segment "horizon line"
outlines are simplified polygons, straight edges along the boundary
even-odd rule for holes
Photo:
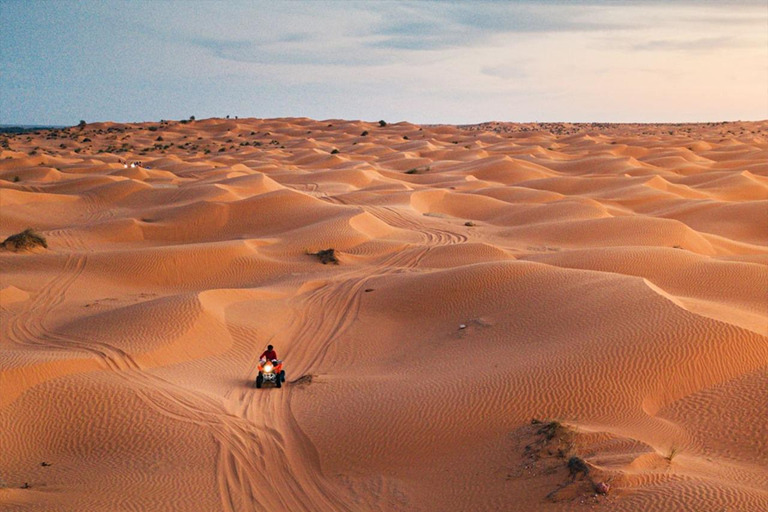
[[[688,125],[711,124],[746,123],[768,122],[768,117],[761,119],[741,119],[694,121],[576,121],[562,120],[554,121],[538,120],[518,121],[490,120],[475,122],[463,122],[459,123],[443,122],[417,122],[402,120],[386,123],[393,125],[403,123],[424,126],[474,126],[486,124],[559,124],[588,125]],[[234,121],[253,120],[263,120],[261,121],[292,119],[306,119],[319,122],[335,121],[359,122],[377,124],[379,120],[350,119],[339,117],[334,117],[321,119],[305,116],[256,117],[224,116],[226,117],[216,117],[196,118],[192,120],[188,118],[130,121],[101,120],[91,121],[86,121],[86,125],[97,124],[141,124],[154,123],[161,124],[165,122],[198,122],[212,120]],[[67,124],[25,123],[0,123],[0,128],[6,129],[11,128],[63,129],[64,128],[77,127],[79,123]]]

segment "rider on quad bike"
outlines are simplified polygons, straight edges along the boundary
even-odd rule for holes
[[[274,349],[273,345],[269,344],[271,345],[268,345],[266,350],[261,354],[260,359],[260,360],[264,361],[269,360],[275,360],[277,359],[277,355],[275,350]]]
[[[265,382],[271,382],[279,389],[285,380],[285,373],[282,361],[277,359],[277,355],[272,345],[268,345],[267,350],[264,351],[260,357],[258,368],[258,375],[256,379],[256,387],[260,389]]]

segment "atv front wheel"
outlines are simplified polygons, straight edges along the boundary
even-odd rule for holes
[[[284,383],[286,379],[285,375],[285,371],[284,370],[280,372],[280,377],[279,375],[280,381]]]
[[[256,388],[261,388],[264,380],[263,377],[263,375],[261,373],[257,376],[256,381]]]

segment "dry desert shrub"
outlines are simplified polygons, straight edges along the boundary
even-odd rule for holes
[[[47,242],[45,238],[31,229],[28,228],[20,233],[12,235],[5,239],[2,245],[7,250],[18,252],[16,251],[29,250],[38,247],[48,248]]]
[[[679,454],[679,450],[676,446],[672,446],[669,451],[665,458],[670,462]]]
[[[333,248],[328,248],[330,249],[321,250],[317,252],[310,252],[307,248],[304,252],[308,255],[312,255],[317,257],[319,261],[325,265],[330,263],[333,264],[338,265],[339,261]]]

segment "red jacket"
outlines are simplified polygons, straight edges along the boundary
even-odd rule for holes
[[[260,359],[264,359],[271,360],[277,359],[277,355],[275,351],[273,350],[265,350],[260,357]]]

